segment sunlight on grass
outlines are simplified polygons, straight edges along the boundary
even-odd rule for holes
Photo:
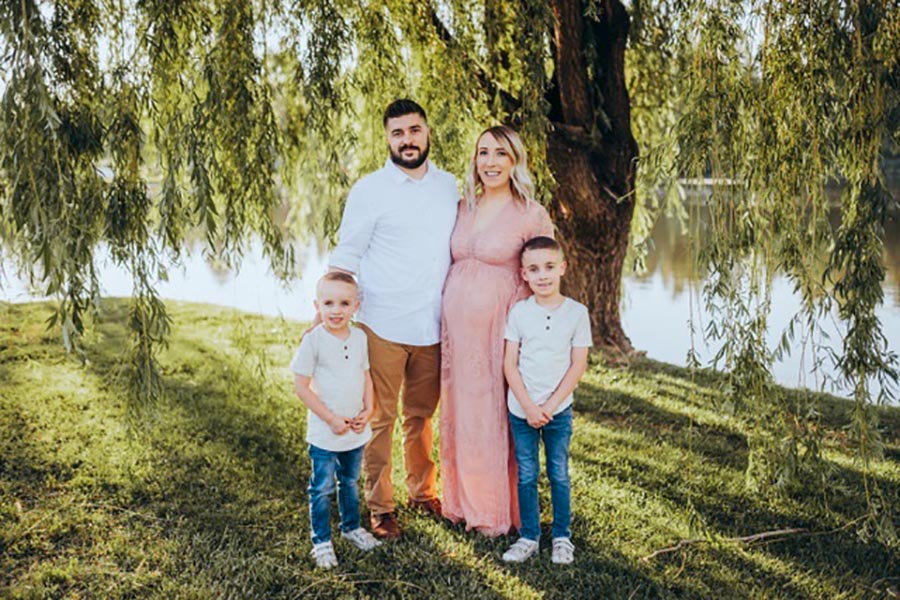
[[[443,525],[429,522],[424,527],[420,527],[421,531],[433,539],[440,542],[440,548],[439,552],[442,558],[481,575],[487,585],[496,592],[512,598],[542,598],[543,594],[521,580],[513,574],[504,571],[502,565],[494,554],[479,554],[471,534],[462,534],[448,535]],[[501,548],[505,551],[505,545]]]
[[[892,481],[894,483],[900,483],[900,463],[890,460],[883,460],[881,461],[872,461],[868,466],[868,474],[879,477]],[[832,450],[828,450],[824,457],[845,469],[857,473],[862,474],[863,470],[863,464],[857,458]]]
[[[657,598],[662,597],[731,598],[766,597],[853,598],[882,593],[892,583],[900,557],[895,549],[860,541],[852,528],[831,532],[865,513],[864,505],[836,491],[824,505],[805,498],[756,495],[744,488],[747,442],[737,419],[720,416],[711,404],[718,396],[707,375],[691,383],[685,371],[653,362],[617,370],[595,365],[577,395],[572,455],[574,565],[563,568],[550,564],[548,531],[551,515],[547,482],[541,481],[543,553],[525,565],[505,565],[499,557],[515,537],[488,539],[459,527],[435,523],[406,509],[399,427],[395,434],[393,481],[405,536],[366,555],[338,539],[339,568],[329,574],[315,571],[309,558],[309,528],[306,499],[309,464],[304,436],[305,410],[292,393],[287,364],[302,332],[302,325],[208,306],[172,303],[175,322],[169,347],[160,354],[167,396],[153,420],[130,433],[125,424],[125,394],[117,363],[125,341],[125,303],[105,301],[96,332],[87,340],[88,365],[64,354],[58,339],[44,329],[45,305],[4,305],[0,313],[0,376],[0,597],[261,597]],[[860,469],[837,429],[825,455],[835,466],[835,485],[860,486]],[[816,534],[747,547],[721,539],[789,527],[803,527]],[[900,495],[900,464],[891,455],[869,469],[890,499]],[[645,562],[641,557],[691,538],[708,540]],[[889,448],[898,443],[897,419],[888,411],[885,432]],[[831,415],[842,405],[825,404]]]

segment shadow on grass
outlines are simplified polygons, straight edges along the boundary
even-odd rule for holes
[[[762,552],[798,567],[793,573],[800,571],[818,573],[821,579],[834,582],[827,589],[848,589],[862,582],[870,582],[890,575],[896,571],[899,557],[895,551],[876,542],[863,543],[853,530],[834,531],[834,520],[818,515],[806,516],[794,514],[788,506],[781,510],[769,508],[764,500],[730,493],[724,490],[712,491],[707,485],[702,491],[691,493],[683,479],[672,478],[669,472],[641,462],[638,468],[620,468],[604,463],[599,477],[616,480],[622,489],[638,489],[671,505],[682,507],[684,516],[693,507],[711,534],[724,537],[736,537],[790,528],[805,528],[814,535],[801,534],[767,544]],[[708,544],[701,544],[687,563],[684,586],[693,586],[689,597],[709,597],[722,594],[721,589],[734,590],[737,585],[743,585],[747,572],[759,573],[757,584],[764,584],[769,589],[791,589],[791,578],[783,572],[761,570],[761,564],[746,562],[750,570],[736,569],[730,578],[725,575],[729,569],[729,561],[720,563],[711,559],[710,551],[719,556]],[[857,501],[842,507],[846,512],[840,521],[847,522],[858,516],[862,508]],[[653,560],[657,567],[679,562],[682,555],[676,553]],[[590,467],[599,461],[574,451],[571,459]],[[897,498],[895,486],[886,492],[889,498]],[[673,539],[665,545],[678,543],[680,539]]]
[[[48,461],[42,457],[33,441],[37,434],[35,429],[18,408],[0,396],[0,418],[3,422],[3,435],[0,439],[0,477],[4,481],[6,490],[19,499],[34,499],[39,495],[32,492],[46,488],[51,477],[55,482],[64,482],[72,478],[73,465],[65,465],[56,461]]]
[[[699,387],[700,395],[713,396],[718,394],[717,387],[725,381],[726,377],[723,373],[707,368],[702,368],[692,371],[688,368],[647,358],[641,358],[633,362],[628,368],[631,373],[652,378],[658,378],[665,375],[673,380],[680,380],[685,389],[689,390],[693,387]]]
[[[180,373],[177,364],[167,379],[167,389],[188,417],[189,432],[210,443],[224,445],[234,458],[252,466],[254,485],[283,496],[294,517],[266,524],[264,515],[248,517],[239,500],[244,482],[217,481],[213,472],[198,482],[197,473],[203,473],[203,459],[180,468],[179,488],[184,503],[177,514],[195,523],[206,523],[195,535],[204,540],[194,558],[195,569],[208,577],[218,569],[204,566],[210,555],[209,541],[228,533],[242,552],[255,547],[256,556],[267,557],[269,540],[291,526],[296,532],[286,544],[294,546],[285,559],[295,559],[294,553],[305,554],[308,543],[305,485],[308,469],[298,421],[292,436],[280,422],[284,413],[253,410],[253,393],[261,385],[238,361],[196,343],[182,342],[182,351],[203,355],[184,362],[206,361],[217,366],[208,373]],[[271,595],[281,590],[302,588],[327,596],[340,593],[415,595],[420,587],[432,594],[492,596],[495,586],[483,572],[447,556],[445,549],[430,536],[412,531],[399,543],[380,549],[378,554],[364,558],[329,582],[328,590],[321,589],[306,567],[293,572],[272,571],[267,582],[256,582],[252,589]],[[698,555],[694,577],[662,584],[623,555],[594,541],[584,532],[581,541],[587,562],[577,569],[577,587],[572,588],[572,575],[558,570],[507,570],[531,588],[552,597],[573,594],[573,590],[603,590],[603,594],[642,597],[716,595],[718,588],[735,582],[701,566],[709,555]],[[745,436],[723,427],[695,424],[691,442],[687,438],[688,418],[631,395],[612,394],[590,385],[578,407],[580,415],[602,422],[625,415],[629,429],[656,443],[672,445],[709,463],[740,472],[746,468],[747,445]],[[768,545],[766,552],[810,571],[826,574],[840,582],[887,572],[895,561],[892,552],[877,544],[863,544],[849,533],[798,539]],[[725,535],[740,535],[788,527],[805,527],[813,531],[826,531],[832,525],[822,519],[797,517],[788,509],[776,511],[748,496],[721,491],[690,497],[709,528]],[[684,507],[690,494],[681,480],[642,464],[641,488]],[[769,589],[789,589],[789,577],[770,570],[760,575]],[[497,555],[496,543],[476,538],[471,547],[477,556]],[[844,470],[840,475],[852,489],[858,489],[859,475]],[[414,582],[386,577],[387,572],[421,575]],[[855,518],[853,502],[847,502],[843,520]],[[236,389],[249,396],[242,404],[230,391]],[[230,558],[219,567],[226,575],[234,567]],[[240,587],[233,575],[229,580],[231,591]],[[224,381],[217,378],[225,366],[229,375]],[[688,381],[683,387],[683,399],[691,393]],[[896,485],[886,492],[896,496]],[[251,555],[241,560],[253,562]]]
[[[643,450],[658,446],[676,448],[686,462],[705,466],[697,472],[697,477],[710,477],[710,463],[722,469],[721,474],[711,478],[723,484],[725,478],[738,481],[746,467],[748,449],[745,437],[726,429],[696,424],[690,443],[685,434],[689,421],[683,414],[662,409],[636,396],[589,385],[585,387],[577,405],[579,415],[612,430],[620,428],[641,435],[630,459],[629,452],[614,451],[614,459],[591,455],[603,449],[595,445],[587,452],[582,448],[573,448],[572,460],[599,471],[599,477],[616,479],[623,488],[636,487],[675,506],[693,506],[711,532],[728,538],[787,528],[803,528],[819,533],[833,530],[836,522],[850,522],[866,510],[859,500],[863,487],[862,476],[859,472],[836,465],[832,482],[841,482],[853,495],[832,494],[827,510],[798,510],[798,505],[786,500],[782,511],[775,500],[746,492],[734,493],[734,486],[716,485],[701,480],[692,491],[691,484],[682,474],[672,472],[672,465],[655,463]],[[876,542],[864,543],[850,530],[821,535],[803,536],[769,544],[766,553],[811,572],[821,572],[844,588],[854,587],[853,578],[870,581],[890,574],[900,558],[896,551]],[[702,596],[716,591],[716,569],[689,576],[699,579],[695,591]],[[900,485],[883,477],[875,477],[889,503],[900,503]],[[776,589],[791,589],[790,580],[781,574],[769,570],[762,577]]]
[[[294,550],[305,547],[301,541],[304,524],[305,483],[309,476],[299,437],[286,436],[280,413],[261,408],[261,385],[234,358],[193,341],[178,339],[180,362],[165,365],[164,390],[167,399],[160,408],[159,422],[139,435],[153,450],[152,467],[143,480],[135,482],[129,509],[150,509],[165,524],[162,534],[177,546],[171,575],[176,581],[201,581],[201,589],[225,596],[244,595],[278,597],[286,590],[313,584],[312,573],[300,567],[287,570],[273,559],[273,544],[281,558],[305,562]],[[100,325],[104,338],[91,348],[90,370],[108,384],[114,396],[128,394],[118,367],[120,349],[127,338],[123,302],[109,305]],[[209,365],[197,371],[189,365]]]
[[[606,389],[590,383],[582,383],[576,407],[577,414],[594,422],[612,427],[622,427],[638,433],[651,440],[662,440],[683,450],[699,454],[705,459],[727,468],[745,470],[747,463],[747,437],[727,428],[695,423],[691,426],[690,418],[683,414],[661,408],[643,399],[633,395]],[[692,427],[693,432],[689,440],[688,429]]]
[[[0,494],[0,598],[4,596],[20,577],[33,572],[35,567],[57,555],[78,549],[83,540],[84,523],[77,520],[68,521],[65,517],[70,500],[65,497],[64,489],[81,465],[77,463],[71,464],[49,457],[39,441],[40,431],[17,407],[0,393]],[[46,580],[44,591],[48,597],[66,597],[74,585],[64,574]]]
[[[729,551],[708,548],[689,552],[683,575],[672,575],[674,558],[661,558],[647,566],[628,557],[593,533],[598,515],[581,514],[576,500],[573,536],[579,549],[576,565],[562,568],[551,565],[546,551],[538,561],[518,568],[501,564],[499,556],[512,539],[492,540],[426,522],[403,511],[404,537],[365,556],[336,538],[340,567],[332,573],[314,572],[308,556],[309,532],[305,488],[309,472],[299,407],[240,356],[201,337],[173,331],[172,352],[163,356],[167,402],[161,407],[160,422],[145,433],[142,441],[149,449],[149,464],[127,488],[108,491],[119,509],[154,515],[154,533],[166,550],[151,561],[163,574],[155,592],[161,596],[305,598],[362,597],[512,597],[519,588],[549,597],[720,597],[739,594],[734,589],[736,578],[760,573],[759,588],[747,583],[744,591],[787,590],[795,596],[789,576]],[[610,428],[625,427],[652,445],[667,445],[734,478],[747,466],[746,438],[722,427],[695,424],[692,443],[686,437],[689,418],[637,397],[586,385],[579,395],[578,415]],[[891,552],[876,544],[862,545],[849,531],[833,535],[793,539],[767,545],[764,554],[798,566],[801,570],[840,582],[836,587],[851,590],[852,578],[869,580],[897,565]],[[805,518],[771,508],[764,500],[722,489],[707,489],[690,497],[711,530],[728,536],[792,526],[823,530],[833,526],[817,513]],[[642,461],[625,470],[574,451],[573,459],[607,477],[684,507],[688,501],[690,484],[661,465]],[[126,340],[124,303],[112,304],[99,325],[104,335],[92,347],[89,371],[106,383],[109,402],[125,395],[118,364]],[[21,458],[12,478],[35,482],[29,488],[35,495],[54,471],[40,462],[28,467],[29,448],[14,440],[0,447]],[[860,485],[859,473],[843,469],[849,485]],[[667,380],[666,384],[690,395],[690,384]],[[847,521],[859,505],[849,501],[841,510]],[[886,481],[891,498],[897,498],[897,486]],[[0,462],[4,476],[13,461]],[[66,467],[59,465],[60,477],[66,477]],[[665,368],[667,378],[679,369]]]
[[[443,581],[444,585],[429,584],[429,597],[476,598],[517,598],[528,595],[546,598],[657,598],[667,596],[647,571],[612,548],[590,541],[589,524],[577,519],[573,522],[573,540],[577,547],[576,563],[570,566],[553,565],[550,559],[551,542],[546,531],[541,541],[542,551],[522,565],[502,562],[502,555],[516,539],[515,535],[488,538],[473,531],[465,533],[463,525],[429,524],[422,527],[423,517],[408,518],[408,514],[401,512],[401,520],[405,525],[403,538],[396,544],[398,564],[407,572],[425,575],[425,581],[432,577]],[[411,564],[409,558],[424,552],[438,558]]]
[[[410,528],[399,542],[388,544],[364,556],[337,537],[337,509],[332,506],[332,522],[337,552],[342,561],[338,569],[329,573],[314,572],[308,553],[310,546],[306,487],[310,464],[302,434],[301,411],[239,358],[191,339],[178,339],[179,356],[165,363],[167,401],[159,425],[149,434],[156,456],[152,473],[136,485],[131,507],[150,508],[167,526],[164,533],[179,548],[173,578],[202,582],[202,589],[223,596],[260,597],[473,597],[504,597],[501,592],[493,592],[487,575],[453,559],[429,536]],[[124,393],[114,373],[118,342],[124,335],[114,313],[104,321],[106,340],[95,347],[92,368],[98,376]]]
[[[680,386],[685,391],[682,401],[689,404],[688,396],[693,393],[696,399],[694,404],[702,408],[711,408],[715,399],[722,397],[717,388],[724,383],[727,376],[723,373],[707,369],[699,369],[694,372],[692,381],[691,369],[644,358],[633,363],[628,370],[632,373],[658,383]],[[822,416],[822,424],[826,427],[837,430],[844,429],[850,420],[854,405],[853,401],[824,392],[783,387],[778,387],[790,405],[797,406],[812,403]],[[891,407],[882,406],[876,408],[879,420],[879,426],[885,437],[885,441],[895,445],[900,444],[900,406]]]
[[[900,446],[894,445],[886,445],[884,451],[884,458],[887,460],[900,463]]]
[[[605,544],[591,532],[591,518],[577,514],[577,500],[572,523],[572,540],[576,547],[576,561],[572,566],[555,565],[550,562],[550,552],[552,541],[548,527],[543,527],[540,556],[523,565],[511,565],[506,568],[543,593],[544,597],[563,599],[572,597],[622,599],[684,597],[698,597],[692,593],[692,587],[681,582],[666,582],[654,580],[652,568],[641,565],[620,552],[612,544]]]
[[[235,358],[191,340],[180,339],[178,360],[167,363],[166,392],[172,400],[168,409],[184,415],[184,422],[155,444],[161,445],[163,469],[141,489],[139,502],[150,503],[161,518],[179,524],[178,542],[185,545],[184,571],[208,581],[209,588],[228,594],[247,588],[270,597],[286,591],[302,591],[305,597],[331,597],[343,594],[363,594],[373,597],[508,597],[504,586],[521,584],[552,597],[594,597],[598,591],[609,598],[639,589],[637,597],[653,597],[656,584],[620,554],[597,555],[592,548],[585,548],[586,565],[580,565],[574,588],[572,571],[546,570],[503,571],[498,559],[510,540],[491,540],[445,528],[406,528],[402,540],[385,545],[366,557],[350,552],[356,563],[342,564],[337,573],[312,575],[306,555],[309,546],[305,483],[310,472],[298,420],[291,435],[284,426],[285,412],[279,412],[277,399],[246,398],[265,386]],[[245,473],[232,473],[209,462],[222,460],[222,454],[245,465],[254,477],[247,482]],[[279,515],[269,515],[254,508],[260,494],[276,496]],[[97,348],[102,357],[94,361],[105,378],[117,355],[109,348]],[[279,558],[286,563],[301,563],[299,568],[284,570],[264,564]],[[246,566],[238,569],[237,564],[253,565],[256,581],[244,581]],[[469,557],[453,556],[446,548],[468,548]],[[271,540],[285,545],[272,556]],[[206,363],[215,367],[206,370],[188,366]],[[216,448],[214,457],[202,451],[205,446]],[[339,556],[349,551],[336,540]],[[270,410],[258,410],[259,404],[269,404]],[[496,574],[505,571],[508,581]]]

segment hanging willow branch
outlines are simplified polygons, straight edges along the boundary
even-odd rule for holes
[[[770,3],[718,1],[640,3],[638,33],[642,50],[631,55],[633,88],[643,93],[634,105],[640,138],[648,147],[644,186],[654,186],[681,176],[723,182],[713,186],[708,203],[708,243],[701,249],[701,267],[707,273],[704,300],[713,317],[705,334],[724,343],[717,363],[726,368],[729,405],[750,425],[748,482],[763,489],[801,490],[814,480],[826,490],[834,468],[822,457],[818,409],[812,396],[789,403],[772,383],[772,365],[802,337],[813,356],[813,367],[834,352],[844,388],[852,390],[851,432],[866,473],[882,451],[875,407],[896,392],[897,361],[874,311],[883,300],[885,217],[896,202],[885,188],[881,168],[882,152],[900,140],[900,4],[888,1]],[[801,308],[774,347],[766,341],[771,282],[777,272],[784,272],[801,298]],[[865,490],[871,510],[867,530],[896,545],[893,510],[877,489],[876,480],[865,475]],[[831,317],[834,306],[846,330],[838,348],[824,348],[818,321]],[[828,217],[833,205],[827,187],[841,184],[840,224],[834,231]],[[638,236],[647,237],[647,218],[637,220]]]
[[[128,361],[133,405],[152,406],[164,389],[156,357],[170,326],[156,283],[187,240],[203,239],[208,256],[236,266],[250,239],[260,239],[276,273],[288,276],[294,256],[272,214],[289,212],[287,228],[333,238],[348,185],[386,160],[380,113],[397,96],[413,96],[428,108],[434,162],[461,175],[478,131],[495,122],[518,122],[528,145],[540,194],[557,220],[570,263],[568,290],[590,309],[598,342],[626,350],[630,345],[619,318],[619,291],[626,250],[645,241],[656,217],[663,212],[688,215],[677,188],[678,179],[713,180],[708,209],[709,244],[699,250],[698,274],[707,276],[704,298],[715,317],[706,334],[730,341],[717,364],[726,370],[730,404],[750,428],[750,485],[796,493],[807,481],[828,482],[813,399],[789,403],[772,383],[772,365],[802,337],[818,362],[827,354],[818,324],[836,306],[846,330],[836,362],[854,397],[853,436],[863,463],[879,459],[881,447],[874,407],[893,393],[897,360],[874,313],[882,300],[884,220],[894,201],[885,189],[879,157],[900,142],[900,7],[896,0],[773,2],[734,0],[560,0],[411,2],[398,0],[222,1],[0,0],[0,233],[4,249],[58,304],[50,325],[59,326],[65,344],[76,351],[99,298],[95,258],[105,251],[134,278]],[[774,348],[766,341],[772,282],[777,272],[785,273],[802,298],[802,308]],[[880,522],[891,523],[890,505],[867,476],[867,492]],[[839,227],[832,231],[828,187],[843,182]],[[631,262],[640,265],[642,252],[632,248]]]

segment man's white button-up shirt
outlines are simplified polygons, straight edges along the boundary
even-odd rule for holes
[[[426,175],[420,181],[410,177],[388,159],[384,167],[362,178],[352,187],[347,200],[339,230],[339,244],[330,257],[330,266],[357,274],[362,303],[356,319],[367,325],[380,337],[392,342],[420,346],[440,342],[440,321],[442,289],[451,262],[450,239],[455,222],[459,197],[455,179],[451,174],[437,168],[429,161]]]

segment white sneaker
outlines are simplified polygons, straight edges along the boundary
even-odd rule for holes
[[[346,532],[341,533],[342,538],[349,540],[354,545],[361,550],[365,551],[369,551],[382,544],[381,542],[375,538],[372,534],[360,526],[359,528]]]
[[[328,569],[335,567],[338,563],[331,540],[318,544],[314,544],[312,549],[311,554],[315,560],[317,568]]]
[[[553,538],[551,561],[556,564],[571,564],[574,560],[574,546],[568,537],[559,537],[557,538]]]
[[[533,555],[538,553],[539,549],[539,542],[520,537],[502,556],[502,560],[506,562],[522,562]]]

